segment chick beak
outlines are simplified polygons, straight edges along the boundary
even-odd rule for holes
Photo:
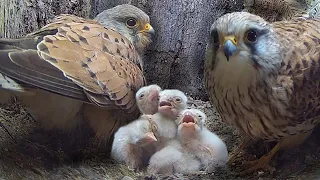
[[[157,88],[154,88],[150,89],[148,100],[149,99],[151,100],[154,101],[158,100],[159,96],[159,90]]]
[[[236,48],[237,43],[235,37],[233,36],[227,36],[226,38],[225,36],[224,46],[223,44],[224,53],[227,59],[228,62],[231,55],[232,56],[237,50],[237,46]]]
[[[188,128],[196,129],[195,128],[196,123],[195,119],[192,114],[189,113],[185,113],[183,117],[182,122],[183,127]]]
[[[144,146],[146,145],[157,141],[157,139],[154,134],[153,132],[150,132],[146,133],[139,139],[135,142],[135,144],[140,146]]]
[[[146,23],[141,31],[138,32],[144,33],[148,33],[152,35],[154,35],[155,32],[152,26],[148,23]]]
[[[143,140],[144,138],[145,142],[153,142],[157,141],[157,139],[154,134],[153,132],[148,132],[145,134],[144,135]]]

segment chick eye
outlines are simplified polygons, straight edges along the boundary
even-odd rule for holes
[[[181,98],[176,98],[175,101],[177,102],[181,102],[182,101]]]
[[[130,18],[126,21],[126,25],[131,28],[135,27],[137,24],[137,23],[136,19],[132,18]]]
[[[140,94],[139,98],[141,99],[145,96],[142,92],[142,94]]]
[[[253,29],[249,29],[246,33],[246,40],[251,43],[252,43],[256,42],[258,35],[257,31]]]

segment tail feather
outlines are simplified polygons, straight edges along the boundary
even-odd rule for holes
[[[22,47],[26,46],[26,39],[21,40],[14,40],[0,39],[0,72],[3,77],[0,77],[0,81],[2,88],[15,91],[24,91],[24,87],[28,85],[34,88],[39,88],[50,92],[69,97],[80,100],[85,102],[90,103],[90,101],[84,93],[82,88],[81,88],[75,84],[70,80],[64,76],[62,72],[57,70],[55,67],[41,59],[38,55],[36,50],[31,49],[27,50],[23,49]]]
[[[27,91],[27,88],[22,85],[22,84],[17,82],[9,77],[2,74],[0,74],[0,88],[3,89],[13,91],[19,92],[23,92]]]
[[[18,39],[8,39],[4,38],[0,39],[0,49],[4,50],[15,49],[32,49],[36,50],[37,49],[37,45],[41,40],[42,42],[43,37],[41,36],[37,36],[35,37],[26,37]]]

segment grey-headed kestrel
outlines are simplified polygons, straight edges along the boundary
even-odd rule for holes
[[[246,12],[236,12],[224,15],[214,22],[210,30],[210,39],[207,46],[204,73],[205,85],[211,101],[216,107],[223,120],[228,124],[238,127],[242,132],[252,139],[261,139],[265,141],[277,141],[276,146],[267,154],[258,160],[256,165],[242,173],[248,173],[260,168],[274,169],[269,167],[269,161],[278,150],[294,146],[303,142],[311,133],[320,120],[320,18],[309,19],[301,18],[284,21],[269,23],[260,17]]]
[[[109,139],[120,126],[137,118],[139,114],[135,99],[135,94],[138,89],[145,85],[145,81],[141,56],[144,50],[151,41],[151,37],[154,31],[150,23],[149,16],[137,7],[127,4],[123,4],[104,11],[99,14],[92,20],[86,19],[72,15],[64,14],[56,17],[53,22],[45,26],[39,30],[19,39],[0,39],[0,70],[2,74],[1,87],[11,90],[22,91],[21,99],[27,106],[33,115],[43,122],[44,127],[70,129],[79,123],[75,116],[81,114],[87,120],[95,132],[98,138]]]

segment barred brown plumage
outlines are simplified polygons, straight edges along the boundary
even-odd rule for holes
[[[243,11],[252,13],[264,18],[266,21],[271,22],[279,21],[284,20],[290,20],[295,17],[308,17],[307,3],[300,2],[297,0],[244,0],[244,9]]]
[[[207,48],[205,64],[205,85],[209,94],[211,102],[215,105],[223,120],[229,124],[236,126],[247,135],[253,139],[262,139],[266,141],[277,141],[278,143],[270,153],[261,158],[256,166],[243,172],[247,173],[261,167],[270,169],[268,162],[279,149],[300,144],[312,131],[319,122],[320,116],[320,87],[320,18],[294,19],[290,21],[282,21],[270,23],[258,16],[244,12],[234,12],[221,17],[211,26],[211,38]]]

